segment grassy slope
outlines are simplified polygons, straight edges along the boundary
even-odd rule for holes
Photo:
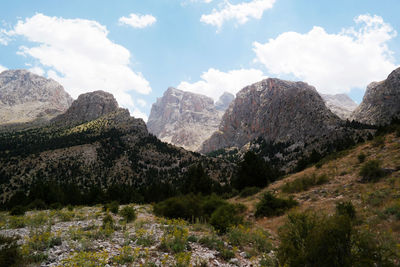
[[[386,215],[385,210],[397,203],[400,208],[400,171],[398,170],[383,178],[378,183],[359,183],[360,178],[359,173],[362,164],[358,159],[358,154],[363,153],[367,156],[365,161],[376,159],[381,160],[383,168],[399,169],[400,165],[400,138],[392,134],[384,136],[384,143],[380,144],[376,140],[370,141],[340,153],[339,158],[328,161],[319,168],[313,166],[302,171],[288,176],[281,180],[275,182],[256,195],[246,198],[235,198],[230,201],[235,202],[239,202],[245,204],[248,208],[248,217],[258,225],[269,230],[273,236],[276,236],[279,228],[284,222],[287,215],[273,218],[266,218],[255,220],[253,216],[255,209],[255,205],[262,194],[266,191],[272,191],[281,196],[286,196],[290,195],[282,192],[281,187],[286,183],[305,176],[310,176],[313,174],[320,175],[327,174],[329,182],[323,185],[316,186],[302,192],[291,194],[299,202],[298,211],[312,210],[330,213],[334,212],[336,203],[340,201],[351,201],[356,208],[357,213],[364,222],[364,225],[381,232],[391,232],[396,241],[400,244],[400,220],[396,219],[395,216]]]

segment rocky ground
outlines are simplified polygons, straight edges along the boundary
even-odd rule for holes
[[[90,207],[78,207],[71,209],[36,211],[27,212],[24,216],[11,216],[6,213],[1,214],[0,235],[18,237],[24,256],[34,262],[34,266],[260,266],[261,254],[249,248],[233,246],[229,240],[229,236],[218,236],[209,225],[200,223],[190,224],[181,220],[166,220],[152,215],[152,206],[142,206],[136,205],[137,220],[127,224],[121,216],[103,211],[102,206]],[[112,215],[115,223],[113,227],[104,227],[103,218],[108,214]],[[266,237],[265,251],[269,251],[271,246]],[[246,226],[240,226],[244,233],[250,231]]]

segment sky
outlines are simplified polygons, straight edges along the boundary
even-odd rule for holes
[[[319,92],[331,94],[346,93],[357,102],[361,101],[367,85],[371,82],[385,79],[391,71],[400,65],[400,32],[399,0],[182,0],[35,0],[2,0],[0,12],[0,70],[24,68],[38,74],[58,81],[74,99],[80,94],[96,90],[104,90],[113,94],[121,106],[129,109],[132,115],[147,120],[152,105],[169,86],[206,95],[216,100],[226,91],[235,94],[245,86],[269,77],[304,81],[316,87]]]

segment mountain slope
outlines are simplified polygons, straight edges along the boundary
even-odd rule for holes
[[[179,146],[192,151],[198,150],[202,142],[205,140],[217,129],[224,111],[233,99],[233,95],[228,94],[224,94],[216,106],[214,106],[214,101],[210,98],[206,96],[180,90],[173,88],[168,88],[162,98],[158,98],[156,103],[153,104],[147,124],[150,132],[154,134],[163,141]]]
[[[400,114],[400,67],[391,73],[386,80],[379,82],[374,82],[369,85],[368,86],[362,102],[352,114],[350,118],[353,120],[368,124],[377,125],[382,125],[390,123],[393,118],[395,117],[399,118]]]
[[[0,73],[0,124],[22,123],[32,121],[39,119],[46,121],[67,110],[73,100],[65,91],[63,87],[54,80],[48,79],[29,72],[25,70],[8,70]]]
[[[344,120],[349,119],[352,113],[357,107],[358,106],[348,95],[344,94],[328,95],[330,94],[320,94],[323,99],[326,105],[331,111],[342,119]]]
[[[233,170],[232,164],[216,159],[211,159],[162,142],[148,132],[143,120],[130,117],[128,110],[119,108],[94,120],[79,124],[75,123],[75,116],[70,122],[65,120],[63,124],[51,124],[43,127],[11,132],[0,133],[0,194],[2,203],[19,191],[27,193],[34,184],[50,182],[66,185],[74,184],[82,190],[88,190],[94,187],[103,190],[112,186],[121,185],[145,192],[151,192],[149,198],[161,198],[177,185],[182,183],[188,169],[191,165],[200,163],[211,178],[222,182],[229,180]],[[79,98],[65,114],[79,114],[86,110],[94,110],[100,102],[93,102],[94,107],[79,104]],[[110,98],[102,98],[104,102],[99,106],[106,106]],[[90,93],[89,98],[93,99],[99,92]],[[152,195],[157,191],[153,187],[165,191]]]

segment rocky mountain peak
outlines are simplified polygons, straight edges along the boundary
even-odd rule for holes
[[[225,111],[229,106],[232,101],[234,100],[235,96],[232,94],[228,92],[224,92],[220,97],[219,99],[215,104],[216,109],[221,111]]]
[[[42,77],[25,70],[7,70],[0,73],[0,124],[19,123],[33,121],[37,119],[43,119],[47,120],[67,110],[73,100],[60,84],[53,80]]]
[[[321,96],[325,102],[326,105],[331,111],[342,119],[345,120],[349,118],[354,110],[356,109],[358,105],[346,94],[337,94],[333,95],[327,94],[321,94]]]
[[[73,123],[89,121],[96,119],[102,116],[112,112],[118,110],[118,104],[116,100],[112,94],[100,90],[83,94],[82,94],[74,101],[69,109],[65,113],[60,115],[56,117],[53,121],[63,123]]]
[[[206,153],[223,148],[234,147],[241,147],[260,136],[267,141],[276,142],[289,142],[300,146],[316,137],[329,136],[334,129],[339,125],[340,119],[329,110],[315,88],[303,82],[293,82],[270,78],[243,88],[239,93],[238,91],[236,98],[224,115],[218,130],[207,140],[203,144],[201,151]]]
[[[398,68],[390,74],[386,80],[379,82],[372,82],[367,88],[361,104],[355,109],[350,118],[351,119],[364,123],[374,125],[383,125],[389,123],[395,117],[400,117],[400,68]]]
[[[170,87],[165,92],[162,97],[157,99],[156,103],[153,104],[147,124],[148,130],[163,141],[194,151],[198,149],[202,142],[208,138],[218,127],[223,111],[217,110],[215,106],[212,98],[198,94],[184,91]]]

